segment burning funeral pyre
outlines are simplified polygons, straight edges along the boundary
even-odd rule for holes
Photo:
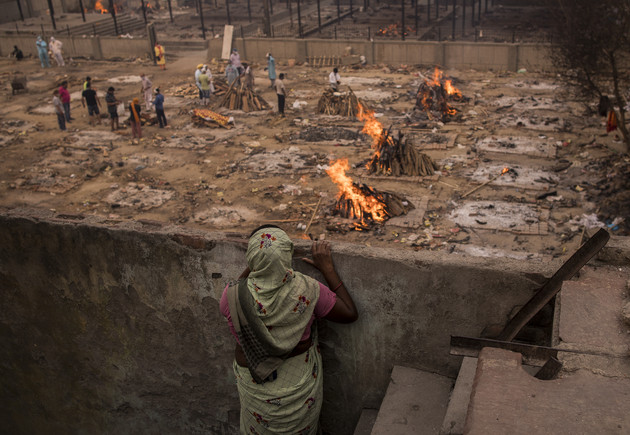
[[[357,116],[358,119],[365,122],[362,132],[370,135],[373,139],[374,154],[367,165],[368,174],[403,176],[424,176],[433,175],[438,168],[434,161],[426,154],[418,152],[413,145],[407,143],[407,140],[403,141],[403,136],[399,131],[397,139],[390,132],[391,128],[385,131],[380,122],[375,119],[373,111],[365,110],[361,107]]]
[[[220,107],[226,107],[232,110],[242,110],[245,112],[267,110],[272,107],[260,96],[251,89],[243,84],[239,84],[236,80],[227,90],[220,103],[219,104]]]
[[[445,122],[449,120],[457,114],[457,110],[449,105],[449,100],[460,101],[463,99],[461,92],[453,86],[452,80],[443,78],[443,72],[436,67],[432,79],[428,79],[421,83],[417,91],[415,109],[423,111],[431,118]]]
[[[380,192],[373,188],[364,184],[358,184],[345,174],[349,167],[347,159],[339,159],[326,171],[332,180],[339,188],[339,194],[331,214],[359,221],[354,228],[360,230],[367,229],[373,224],[383,222],[392,217],[403,215],[415,207],[412,204],[395,194],[387,192]]]
[[[359,99],[348,86],[348,92],[336,92],[331,89],[327,89],[320,98],[317,108],[318,112],[327,115],[339,115],[347,117],[353,117],[357,116],[360,107],[366,107],[365,103]]]

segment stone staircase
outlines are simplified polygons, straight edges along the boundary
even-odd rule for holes
[[[630,356],[628,352],[630,341],[628,329],[621,321],[623,307],[630,295],[630,282],[627,271],[612,267],[597,269],[583,268],[578,279],[565,282],[556,303],[560,305],[556,328],[552,342],[559,349],[579,350],[580,353],[559,352],[559,358],[565,367],[556,380],[543,381],[533,377],[540,367],[523,366],[520,354],[497,348],[484,348],[477,358],[464,357],[455,384],[450,378],[406,367],[394,366],[388,389],[379,410],[364,409],[355,430],[354,435],[382,435],[423,434],[440,435],[530,433],[572,434],[577,433],[630,433],[630,403],[627,399],[630,388]]]

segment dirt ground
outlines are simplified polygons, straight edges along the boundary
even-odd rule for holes
[[[200,106],[195,96],[183,91],[192,84],[195,66],[205,60],[205,52],[187,52],[169,56],[165,72],[142,59],[117,62],[73,60],[64,68],[41,69],[36,59],[0,60],[3,81],[0,129],[0,206],[49,208],[60,214],[101,215],[111,222],[144,219],[210,230],[245,233],[263,223],[277,223],[295,237],[325,238],[373,246],[442,250],[461,255],[502,256],[540,261],[573,253],[587,229],[607,225],[613,234],[628,235],[628,196],[627,175],[630,161],[616,133],[606,133],[605,120],[595,112],[596,101],[579,101],[556,77],[528,72],[510,73],[446,70],[466,99],[453,104],[459,113],[449,122],[426,120],[413,111],[417,86],[434,71],[432,67],[385,65],[341,68],[342,91],[348,85],[373,108],[383,127],[404,133],[409,142],[436,162],[440,170],[432,177],[369,177],[364,166],[373,153],[371,138],[360,133],[363,123],[354,119],[316,114],[317,103],[327,84],[328,68],[280,64],[277,70],[288,75],[287,117],[275,115],[276,98],[258,58],[254,60],[257,92],[275,109],[248,113],[216,108],[220,97],[213,97],[211,107],[235,120],[234,129],[204,127],[192,122],[191,110]],[[139,74],[145,72],[164,95],[169,127],[143,126],[143,140],[133,143],[129,126],[113,133],[106,118],[97,127],[89,127],[87,109],[81,108],[80,93],[85,76],[90,75],[103,103],[106,87],[115,86],[117,97],[126,102],[141,96]],[[352,223],[331,214],[339,190],[324,171],[331,162],[347,157],[351,168],[348,175],[379,190],[398,193],[416,206],[408,215],[364,231],[348,230]],[[53,89],[63,79],[69,80],[74,120],[66,133],[59,131],[51,102]],[[28,75],[28,92],[12,95],[10,78],[17,69]],[[512,170],[467,196],[469,191],[495,177],[505,166]],[[223,75],[221,62],[209,62],[214,76]]]

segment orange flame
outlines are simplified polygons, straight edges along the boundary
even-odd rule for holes
[[[374,142],[373,148],[377,149],[377,153],[379,147],[382,146],[381,142],[384,134],[384,130],[382,124],[378,121],[376,119],[373,111],[364,109],[366,108],[358,102],[358,108],[357,119],[364,122],[364,126],[362,132],[372,137]],[[387,141],[391,143],[392,139],[389,136]]]
[[[94,8],[95,10],[100,12],[102,14],[107,14],[108,12],[109,11],[105,8],[103,6],[100,0],[96,0],[96,2]]]
[[[508,172],[509,170],[509,168],[508,167],[504,167],[501,173],[501,175],[502,175]]]
[[[326,172],[330,176],[332,180],[339,188],[339,193],[338,198],[344,198],[352,202],[352,211],[355,216],[363,221],[366,216],[370,215],[374,221],[381,222],[385,220],[388,216],[385,208],[385,204],[372,196],[365,196],[349,177],[345,173],[349,168],[348,159],[339,159],[333,163]]]

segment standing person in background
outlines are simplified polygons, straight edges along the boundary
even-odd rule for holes
[[[89,76],[87,76],[85,81],[83,85],[83,90],[86,90],[90,85],[91,87],[91,77]]]
[[[117,99],[114,94],[115,89],[113,87],[109,87],[105,99],[107,104],[108,112],[110,116],[111,122],[111,131],[119,129],[119,119],[117,111],[117,107],[120,102]]]
[[[22,50],[21,50],[15,45],[14,44],[14,49],[10,56],[12,56],[16,58],[16,60],[20,61],[22,60],[24,56]]]
[[[60,41],[51,36],[49,45],[55,60],[58,66],[62,67],[66,65],[65,64],[62,54],[62,51],[63,43]]]
[[[268,76],[270,80],[271,84],[269,87],[274,88],[275,83],[276,79],[276,75],[275,60],[271,54],[272,53],[267,53],[266,56],[268,63],[266,70],[268,71]]]
[[[147,112],[151,111],[151,103],[153,95],[152,87],[152,83],[147,76],[142,72],[140,76],[141,78],[142,86],[141,91],[143,94]]]
[[[132,140],[135,138],[142,139],[141,123],[140,118],[141,107],[138,98],[134,98],[131,103],[129,107],[130,115],[128,120],[130,124],[132,132]]]
[[[199,78],[201,86],[202,96],[203,94],[202,103],[205,107],[209,104],[210,94],[210,79],[205,68],[204,68]]]
[[[329,75],[329,80],[330,86],[334,91],[338,91],[338,87],[340,84],[340,76],[338,73],[338,68],[335,67],[331,73]]]
[[[238,75],[242,75],[243,69],[241,62],[240,55],[237,50],[238,49],[234,48],[230,56],[230,60],[232,64],[236,69],[238,73]]]
[[[156,87],[155,92],[155,97],[153,103],[152,103],[155,107],[157,117],[159,125],[159,128],[163,128],[167,126],[167,121],[165,115],[164,108],[163,103],[164,105],[164,96],[160,93],[160,89]]]
[[[68,84],[68,81],[63,81],[59,89],[60,98],[63,105],[64,111],[65,112],[66,122],[70,123],[74,118],[71,117],[70,109],[70,105],[71,97],[69,92],[67,88]]]
[[[53,92],[53,98],[52,103],[54,107],[57,118],[58,124],[61,131],[66,131],[65,116],[63,106],[61,101],[59,97],[59,90],[55,89]]]
[[[194,74],[195,78],[195,83],[199,91],[199,99],[200,103],[202,102],[203,98],[203,96],[199,79],[200,76],[204,65],[202,64],[198,64]]]
[[[283,80],[285,76],[283,72],[279,76],[278,80],[276,80],[275,85],[278,101],[278,112],[280,116],[284,117],[284,109],[286,97],[286,89]]]
[[[164,69],[165,71],[165,51],[163,47],[158,43],[156,42],[154,47],[154,51],[157,63],[163,71]]]
[[[90,119],[89,123],[93,126],[98,122],[100,125],[100,119],[98,118],[100,114],[99,108],[100,106],[100,101],[98,98],[96,90],[92,89],[90,84],[88,83],[86,89],[82,93],[82,106],[85,107],[87,103],[88,115]]]
[[[228,86],[232,85],[232,83],[236,80],[239,75],[239,74],[237,70],[234,66],[231,61],[228,61],[228,65],[226,67],[225,72],[227,83],[228,81]]]
[[[42,68],[49,68],[50,66],[47,43],[43,40],[41,36],[38,36],[36,42],[38,53]]]

